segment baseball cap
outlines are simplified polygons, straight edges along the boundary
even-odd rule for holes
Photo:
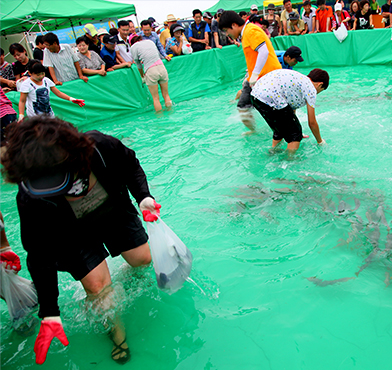
[[[250,9],[253,10],[258,10],[258,6],[255,4],[253,4]]]
[[[292,58],[294,58],[299,62],[303,62],[304,60],[301,55],[302,52],[300,48],[295,46],[292,46],[288,48],[285,53],[286,54]]]
[[[72,188],[73,184],[74,175],[72,173],[59,170],[56,170],[49,173],[26,180],[21,183],[22,187],[27,191],[32,198],[36,198],[49,197],[61,195],[65,194]]]
[[[213,17],[210,12],[204,12],[203,14],[203,18],[205,18],[212,19]]]
[[[90,23],[91,24],[86,24],[83,29],[87,35],[88,34],[91,35],[93,38],[96,34],[97,36],[97,31],[94,25]]]
[[[117,43],[117,39],[116,37],[109,34],[105,34],[103,38],[103,43],[111,44],[115,44]]]
[[[299,14],[296,12],[290,12],[289,15],[289,20],[298,20],[299,18]]]
[[[98,28],[97,35],[99,36],[107,34],[109,34],[109,32],[104,28],[100,28],[99,30]]]
[[[225,10],[221,8],[219,9],[218,9],[216,13],[218,14],[222,14],[224,11]]]
[[[340,3],[336,3],[334,7],[335,12],[340,10],[341,12],[342,8],[342,5]]]

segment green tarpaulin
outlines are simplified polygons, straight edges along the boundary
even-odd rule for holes
[[[114,17],[118,18],[125,17],[135,13],[135,7],[131,4],[115,3],[115,2],[100,0],[1,0],[0,5],[1,35],[20,33],[28,31],[34,26],[32,31],[36,32],[40,32],[38,21],[42,22],[42,26],[48,31],[80,25],[89,21],[99,21],[105,19]]]
[[[122,69],[110,72],[105,77],[97,76],[89,77],[88,83],[78,80],[65,83],[58,89],[75,98],[84,99],[86,104],[83,108],[64,100],[58,98],[51,93],[51,105],[56,115],[81,127],[84,122],[113,122],[124,123],[132,121],[133,114],[144,109],[152,109],[152,99],[146,87],[143,83],[134,64],[131,69]],[[354,66],[360,64],[392,66],[392,29],[377,29],[373,30],[350,31],[347,39],[341,45],[332,33],[314,34],[302,36],[288,36],[272,38],[272,42],[275,49],[284,50],[293,45],[301,47],[304,62],[300,63],[301,67],[319,67],[328,70],[328,66]],[[227,84],[235,84],[240,90],[242,80],[246,71],[245,59],[241,47],[233,46],[228,46],[221,49],[214,49],[195,53],[190,55],[174,57],[170,62],[164,62],[169,74],[169,91],[171,99],[176,103],[196,98],[207,94],[213,96],[215,91],[220,90]],[[6,94],[13,103],[16,111],[20,95],[17,91]]]
[[[204,11],[208,11],[214,15],[218,9],[231,10],[238,12],[243,11],[250,12],[250,7],[254,4],[258,6],[259,10],[263,8],[264,1],[256,0],[246,0],[242,1],[234,0],[221,0],[216,3],[217,4]],[[265,7],[270,3],[274,3],[276,5],[282,5],[284,0],[265,0]],[[304,2],[301,0],[291,0],[292,4],[301,4]]]

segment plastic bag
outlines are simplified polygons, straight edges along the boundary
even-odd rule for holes
[[[193,51],[193,50],[190,43],[188,42],[184,42],[182,48],[182,54],[185,55],[191,54]]]
[[[335,36],[339,41],[341,43],[347,38],[348,34],[348,32],[346,27],[342,22],[337,30],[333,30],[333,32]]]
[[[2,264],[0,264],[0,294],[6,301],[11,319],[15,321],[23,317],[31,311],[38,303],[36,291],[32,282],[19,276],[14,272],[10,270],[6,270]]]
[[[147,222],[147,228],[149,236],[149,242],[151,250],[153,263],[157,281],[159,288],[170,294],[174,293],[181,288],[184,282],[188,277],[191,270],[193,257],[190,251],[172,230],[159,218],[156,222]]]

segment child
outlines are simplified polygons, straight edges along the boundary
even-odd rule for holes
[[[73,98],[59,91],[51,80],[45,77],[45,68],[39,60],[34,59],[29,61],[28,70],[31,77],[26,79],[20,86],[19,90],[21,94],[19,104],[19,117],[18,122],[22,121],[24,117],[24,113],[27,101],[27,107],[26,112],[28,117],[30,117],[41,114],[46,114],[51,116],[55,116],[50,105],[49,96],[50,91],[60,98],[70,101],[82,107],[85,105],[83,100]]]

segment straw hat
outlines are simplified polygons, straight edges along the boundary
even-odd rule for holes
[[[167,14],[167,18],[166,21],[169,22],[176,22],[178,20],[173,14],[169,14],[168,16]]]

